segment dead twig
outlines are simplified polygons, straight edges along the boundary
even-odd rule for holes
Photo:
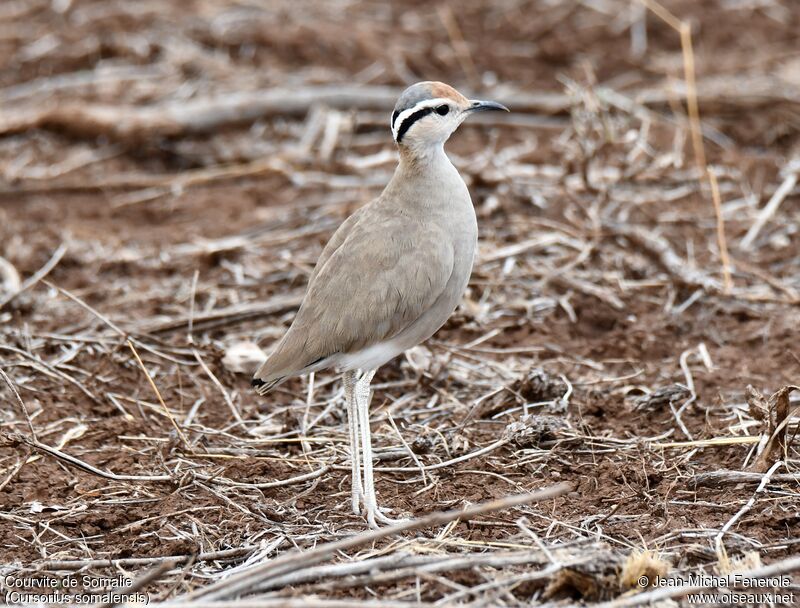
[[[758,496],[764,492],[772,477],[779,467],[784,465],[783,461],[779,460],[772,465],[772,466],[763,476],[755,492],[733,517],[731,517],[721,529],[715,538],[715,548],[720,562],[724,562],[727,558],[727,554],[723,542],[723,538],[726,532],[731,529],[734,524],[754,506]]]
[[[437,13],[446,31],[459,63],[462,69],[473,87],[480,86],[480,78],[471,54],[468,43],[465,40],[452,9],[449,4],[446,2],[437,6]]]
[[[463,520],[487,513],[520,505],[547,500],[560,496],[571,490],[572,486],[565,482],[539,491],[521,495],[512,496],[460,509],[430,514],[421,518],[402,522],[385,528],[364,532],[360,534],[318,546],[303,552],[294,551],[275,559],[247,570],[185,596],[185,600],[189,601],[203,598],[207,601],[233,598],[270,579],[301,567],[307,567],[329,558],[338,552],[371,543],[379,539],[400,534],[407,531],[441,525],[459,519]]]
[[[765,206],[760,211],[756,219],[743,238],[740,244],[741,248],[747,250],[751,249],[753,243],[763,228],[767,223],[775,214],[784,200],[792,191],[797,184],[800,177],[800,161],[795,161],[789,168],[786,176],[780,186],[775,192]]]
[[[724,485],[751,484],[760,484],[764,478],[764,474],[744,471],[721,470],[717,471],[712,471],[696,474],[691,481],[695,487],[714,487]],[[800,474],[774,474],[770,476],[770,481],[777,483],[787,483],[800,482]]]
[[[711,168],[708,168],[708,176],[711,187],[712,199],[715,211],[717,230],[717,239],[722,270],[723,278],[723,289],[725,294],[729,294],[733,286],[732,281],[730,267],[731,267],[727,244],[719,187],[715,171]]]
[[[155,394],[162,408],[163,412],[170,421],[178,436],[184,448],[188,452],[192,452],[190,444],[188,440],[167,406],[153,378],[141,359],[132,341],[128,338],[127,343],[139,366],[145,375]]]
[[[659,263],[661,267],[682,283],[689,286],[700,287],[707,291],[712,293],[721,291],[722,286],[717,280],[710,277],[701,271],[690,267],[673,249],[665,238],[653,232],[637,226],[631,225],[614,224],[605,226],[614,234],[626,238],[642,250],[647,256],[652,258]]]
[[[763,471],[772,467],[771,462],[773,458],[781,459],[786,458],[787,448],[787,429],[790,418],[790,406],[789,395],[794,391],[800,391],[800,386],[787,385],[782,387],[770,396],[766,404],[766,412],[769,436],[767,442],[753,466],[758,471]]]
[[[319,478],[331,469],[327,464],[315,470],[310,472],[286,479],[269,482],[256,483],[240,482],[218,477],[197,474],[196,477],[201,480],[221,485],[233,487],[261,489],[272,489]]]
[[[49,560],[36,564],[36,570],[43,571],[78,570],[106,567],[132,568],[138,566],[143,566],[166,562],[170,562],[177,565],[193,560],[197,562],[224,561],[245,557],[257,550],[258,546],[253,545],[217,551],[205,552],[194,554],[161,556],[157,557],[131,558],[120,558],[73,560]]]
[[[102,470],[81,460],[32,438],[27,438],[18,434],[10,434],[4,433],[0,436],[9,444],[17,444],[21,443],[41,452],[45,453],[56,458],[65,463],[102,478],[117,481],[152,482],[160,482],[171,481],[172,477],[168,475],[121,475]]]
[[[147,106],[93,104],[63,101],[40,104],[35,107],[7,109],[0,120],[0,134],[10,134],[39,128],[62,130],[80,137],[106,136],[113,139],[135,143],[162,137],[174,137],[211,132],[226,127],[249,123],[275,115],[293,116],[304,115],[313,107],[320,105],[345,110],[375,110],[390,111],[401,92],[399,88],[371,85],[310,85],[300,87],[224,93],[212,97],[159,103]],[[744,90],[724,80],[708,82],[694,92],[696,103],[724,100],[727,104],[742,105],[773,102],[796,103],[795,91],[787,90],[785,83],[777,80],[755,80]],[[512,92],[494,96],[502,103],[516,112],[554,114],[566,112],[571,105],[570,96],[558,93]],[[691,98],[691,91],[675,91],[662,86],[630,92],[640,105],[661,106],[676,98]],[[694,103],[689,103],[690,115]]]
[[[35,273],[23,282],[16,291],[9,293],[0,299],[0,311],[17,296],[35,285],[45,277],[52,271],[62,258],[66,251],[66,246],[62,243],[54,252],[48,261]]]
[[[146,321],[137,327],[137,332],[144,334],[161,334],[186,329],[191,321],[194,332],[213,329],[284,312],[298,307],[302,301],[303,295],[277,296],[264,303],[257,302],[249,303],[218,309],[208,313],[195,313],[193,317],[189,315],[159,322]]]

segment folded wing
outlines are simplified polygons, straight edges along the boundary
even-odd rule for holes
[[[313,274],[304,300],[292,325],[275,350],[256,375],[266,386],[296,373],[337,353],[351,353],[392,338],[415,321],[430,308],[445,288],[453,270],[454,253],[451,239],[442,229],[431,225],[408,226],[414,220],[406,216],[369,214],[369,225],[363,214],[347,227],[346,236],[340,237],[344,224],[328,244]]]

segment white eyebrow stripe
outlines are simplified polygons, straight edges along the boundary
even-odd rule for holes
[[[454,100],[446,98],[434,98],[420,101],[415,105],[401,112],[395,120],[393,126],[391,126],[393,137],[396,141],[398,131],[404,119],[408,117],[415,112],[430,107],[434,107],[446,103],[453,103]]]

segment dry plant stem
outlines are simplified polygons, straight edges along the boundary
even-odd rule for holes
[[[469,460],[489,453],[509,443],[510,440],[506,437],[504,437],[484,447],[469,453],[446,461],[431,465],[422,465],[422,471],[431,471],[449,467],[455,464]],[[374,471],[393,472],[416,472],[421,470],[416,467],[376,467]]]
[[[656,0],[640,0],[644,5],[679,34],[681,43],[685,82],[687,107],[689,115],[693,149],[700,179],[705,175],[706,158],[701,131],[700,117],[696,83],[695,66],[690,24],[678,18]]]
[[[234,418],[247,433],[248,430],[238,410],[227,391],[223,386],[204,361],[196,348],[193,348],[194,355],[203,370],[213,383],[219,390],[222,395],[225,402],[232,414]]]
[[[722,269],[724,293],[729,294],[733,287],[730,270],[731,266],[727,245],[725,231],[724,220],[722,215],[721,200],[716,174],[713,168],[708,168],[708,176],[711,187],[712,200],[714,205],[716,219],[717,233],[717,238]]]
[[[187,316],[156,323],[144,323],[136,330],[142,334],[158,334],[167,333],[187,328],[191,319],[193,331],[213,329],[267,316],[293,309],[299,306],[302,301],[302,294],[271,298],[268,302],[260,303],[250,303],[223,308],[207,313],[196,314],[192,317]]]
[[[485,566],[496,568],[533,563],[538,564],[544,561],[542,552],[538,550],[496,553],[473,553],[455,557],[448,555],[416,555],[400,552],[385,556],[343,563],[329,564],[305,569],[272,579],[257,588],[259,592],[331,578],[353,577],[326,586],[338,589],[383,584],[424,573],[449,572]],[[365,575],[359,578],[354,575]]]
[[[272,173],[288,176],[289,170],[280,159],[272,158],[266,160],[260,159],[239,164],[218,166],[182,172],[177,175],[169,177],[161,177],[154,179],[145,177],[138,180],[144,189],[115,203],[113,207],[117,209],[152,201],[175,192],[183,192],[190,188],[222,182]],[[102,188],[102,184],[96,183],[91,185],[91,189],[98,187]],[[120,183],[115,184],[111,183],[106,185],[120,187]],[[83,186],[90,187],[89,183]]]
[[[65,381],[75,386],[85,395],[94,402],[99,402],[99,399],[80,382],[71,376],[51,365],[35,355],[20,349],[0,343],[0,350],[16,353],[20,356],[34,363],[34,368],[39,368],[46,374]]]
[[[123,105],[51,103],[6,113],[0,119],[0,134],[19,132],[37,128],[65,130],[77,136],[92,137],[103,135],[120,141],[139,142],[158,137],[173,137],[195,133],[206,133],[228,126],[248,123],[274,115],[304,115],[310,108],[320,105],[338,109],[387,110],[392,108],[401,90],[393,87],[360,85],[342,86],[321,85],[228,93],[202,99],[156,104],[152,106],[127,106]],[[538,109],[550,113],[568,107],[568,100],[561,94],[525,94],[514,96],[516,111]]]
[[[629,240],[640,248],[650,257],[654,258],[661,266],[682,283],[691,286],[701,287],[708,292],[719,292],[721,287],[719,282],[700,271],[689,267],[685,261],[674,251],[669,243],[665,238],[650,231],[636,226],[630,225],[613,224],[607,226],[612,232]]]
[[[128,568],[165,562],[172,562],[174,566],[193,560],[197,562],[206,562],[222,560],[227,560],[244,557],[257,550],[258,546],[247,546],[230,549],[201,553],[194,555],[190,554],[184,555],[175,555],[156,557],[137,558],[70,560],[49,560],[37,565],[37,569],[44,571],[77,570],[110,566],[122,568]]]
[[[25,464],[27,463],[30,453],[26,451],[19,457],[17,462],[6,477],[0,484],[0,492],[13,480]]]
[[[441,525],[459,519],[466,519],[515,506],[546,500],[565,494],[573,488],[570,484],[562,483],[536,492],[513,496],[456,510],[433,513],[418,519],[404,521],[385,528],[367,531],[351,537],[318,546],[303,552],[292,552],[278,558],[252,568],[186,596],[187,600],[202,598],[208,600],[233,598],[274,577],[282,575],[300,567],[307,567],[329,558],[338,552],[371,543],[377,540],[412,530]]]
[[[44,77],[0,89],[0,99],[7,103],[36,96],[44,96],[65,90],[74,89],[80,90],[100,84],[117,83],[164,77],[160,70],[151,67],[131,66],[121,65],[123,66],[106,66],[101,69],[85,70],[70,73]]]
[[[54,252],[50,258],[39,270],[26,280],[22,284],[17,291],[11,293],[0,299],[0,311],[15,298],[20,294],[34,286],[52,271],[62,258],[66,251],[66,246],[62,243]]]
[[[187,452],[192,452],[191,446],[166,405],[152,377],[144,364],[135,348],[133,342],[129,339],[127,343],[136,360],[146,377],[156,395],[165,415],[167,416],[181,441],[184,448]]]
[[[347,582],[348,586],[359,586],[361,579],[354,579],[356,575],[368,573],[370,579],[370,584],[374,585],[379,581],[372,578],[389,570],[394,570],[401,566],[405,567],[411,564],[416,568],[443,559],[436,556],[413,556],[407,553],[396,552],[389,555],[341,563],[327,564],[304,569],[274,578],[254,589],[258,593],[274,589],[333,578],[351,577]]]
[[[281,487],[315,479],[327,473],[332,467],[325,465],[313,471],[287,479],[261,483],[252,483],[238,482],[228,479],[197,474],[196,478],[209,482],[233,487],[237,487],[259,489],[268,489]]]
[[[19,183],[0,188],[0,195],[17,195],[24,194],[107,191],[126,190],[134,190],[131,196],[113,204],[112,208],[122,208],[141,203],[152,201],[178,191],[184,191],[193,187],[216,184],[220,182],[273,173],[290,177],[290,171],[280,159],[272,158],[266,160],[261,159],[235,164],[220,165],[155,176],[148,174],[137,173],[117,175],[92,181],[83,181],[77,182],[73,179],[23,180]]]
[[[612,89],[604,87],[598,87],[594,90],[598,98],[611,106],[619,109],[634,116],[640,120],[654,123],[667,124],[677,128],[685,128],[685,121],[649,109],[638,101],[638,95],[635,99],[622,94]],[[727,143],[719,134],[707,126],[705,126],[702,132],[703,136],[713,142],[722,145]]]
[[[84,471],[103,478],[116,481],[159,482],[169,481],[173,478],[167,475],[153,476],[120,475],[101,470],[83,461],[52,447],[31,438],[27,438],[17,434],[6,434],[3,436],[6,441],[13,443],[22,443],[32,448],[50,455],[68,464],[76,467]]]
[[[762,280],[777,291],[785,294],[787,304],[796,304],[800,303],[800,293],[788,285],[766,272],[762,270],[755,265],[742,260],[741,257],[736,260],[736,265],[738,269],[754,276]]]
[[[679,427],[690,442],[695,440],[683,421],[681,415],[688,407],[696,401],[697,397],[693,376],[688,361],[689,356],[695,352],[691,349],[687,349],[680,354],[679,361],[680,367],[684,374],[687,388],[690,394],[689,398],[684,401],[680,408],[676,410],[674,405],[670,400],[669,407]],[[705,346],[701,343],[697,350],[702,359],[705,350]]]
[[[451,558],[436,558],[432,556],[414,556],[409,558],[410,564],[397,564],[402,567],[392,569],[387,567],[385,572],[377,572],[373,570],[359,577],[344,580],[323,586],[323,588],[338,589],[384,584],[408,578],[427,575],[442,572],[454,572],[460,570],[470,570],[483,566],[487,566],[498,570],[517,565],[548,563],[541,552],[520,551],[515,553],[503,554],[490,553],[472,554]],[[571,566],[597,557],[593,555],[589,555],[572,562],[569,558],[564,562],[552,560],[551,564],[557,566]],[[533,574],[535,578],[543,578],[553,573],[538,571]],[[277,584],[273,586],[271,581],[270,587],[275,588]]]
[[[723,542],[723,537],[728,530],[746,513],[753,507],[759,494],[763,493],[770,480],[779,467],[784,465],[783,461],[778,460],[764,475],[755,492],[736,514],[723,526],[718,534],[715,538],[715,548],[720,561],[726,554]]]
[[[765,225],[775,214],[782,203],[796,185],[800,176],[800,166],[799,168],[788,174],[782,183],[759,213],[755,221],[741,241],[740,246],[744,249],[751,249],[753,243]]]
[[[482,584],[460,590],[452,594],[447,596],[436,602],[436,606],[450,606],[465,596],[476,595],[488,590],[500,587],[512,588],[520,583],[541,580],[546,580],[552,577],[564,568],[571,567],[575,567],[586,563],[594,559],[594,556],[590,556],[584,555],[567,560],[562,563],[558,563],[552,564],[542,570],[513,575],[492,580]]]
[[[408,444],[397,426],[388,408],[386,412],[389,421],[393,429],[404,447],[414,462],[421,475],[423,486],[427,486],[427,478],[424,466],[422,464],[417,456]]]
[[[187,328],[187,340],[189,344],[194,344],[193,331],[193,326],[195,309],[196,299],[197,284],[199,277],[199,271],[195,270],[192,278],[190,303]],[[198,355],[195,351],[196,358]]]
[[[770,468],[770,462],[774,457],[774,453],[778,452],[778,459],[787,459],[787,428],[791,419],[790,413],[791,407],[789,396],[793,391],[799,391],[800,387],[793,385],[788,385],[782,387],[770,396],[768,403],[769,411],[769,438],[754,464],[754,468],[759,471],[764,471]]]
[[[650,447],[657,448],[688,448],[737,445],[750,445],[759,443],[762,438],[755,436],[744,436],[742,437],[720,437],[703,440],[698,440],[652,443]]]
[[[42,278],[42,282],[54,289],[89,312],[104,323],[122,338],[128,342],[136,345],[145,350],[159,357],[170,361],[174,363],[181,363],[181,361],[162,353],[132,337],[109,319],[109,318],[98,311],[83,300],[70,292],[49,282]]]
[[[437,13],[446,31],[461,67],[473,87],[478,87],[481,80],[470,52],[468,44],[465,40],[452,9],[449,3],[446,2],[437,6]]]
[[[36,441],[36,433],[29,413],[27,407],[19,394],[19,393],[11,380],[4,370],[0,367],[0,375],[7,386],[14,396],[17,402],[20,407],[29,429],[32,439]]]
[[[127,338],[127,334],[107,317],[70,292],[46,280],[42,280],[47,286],[57,290],[63,295],[88,311],[103,322],[120,336],[120,337]]]
[[[692,43],[691,26],[688,22],[682,21],[679,28],[684,64],[684,74],[687,90],[687,106],[690,119],[690,127],[695,158],[700,174],[701,180],[706,166],[706,158],[701,131],[700,117],[695,76],[695,63]]]
[[[147,482],[170,482],[174,479],[168,475],[120,475],[99,469],[77,458],[38,441],[16,434],[3,434],[2,438],[11,443],[22,443],[52,456],[68,464],[76,467],[84,471],[109,480],[120,481]],[[195,474],[196,478],[208,482],[226,486],[259,489],[270,489],[307,481],[320,477],[330,470],[331,466],[325,465],[314,471],[286,479],[271,482],[259,483],[251,483],[237,482],[228,479],[200,474]]]
[[[369,85],[310,85],[295,88],[229,92],[209,97],[177,102],[170,101],[148,106],[93,104],[67,102],[42,104],[36,107],[6,111],[0,119],[0,134],[16,133],[38,128],[66,131],[78,137],[94,137],[101,135],[117,140],[133,143],[148,141],[158,137],[174,137],[212,132],[227,127],[251,123],[274,115],[291,116],[305,115],[312,107],[321,105],[342,110],[390,111],[402,89],[392,87]],[[496,100],[518,112],[556,114],[568,111],[571,101],[568,95],[557,93],[508,92],[494,96]],[[724,98],[726,103],[749,107],[755,97],[791,102],[789,98],[773,90],[775,83],[766,81],[758,84],[757,94],[720,85],[706,87],[702,91],[692,90],[696,101],[688,103],[691,128],[700,128],[691,120],[692,108],[700,104],[698,98],[712,101]],[[687,92],[666,91],[660,87],[630,92],[630,97],[639,100],[639,105],[664,105],[674,97],[690,99],[690,88],[687,83]],[[655,3],[651,0],[643,0],[651,10]],[[676,31],[681,32],[681,26],[677,24]],[[12,186],[6,192],[16,192]]]
[[[761,484],[764,478],[764,474],[744,471],[735,471],[721,470],[701,473],[697,475],[692,479],[694,486],[699,487],[712,487],[724,485],[749,484]],[[800,481],[800,475],[796,474],[773,474],[770,478],[771,482],[782,483],[794,483]]]

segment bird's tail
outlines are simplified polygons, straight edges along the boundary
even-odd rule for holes
[[[323,356],[316,358],[299,369],[285,366],[275,353],[266,360],[259,368],[250,382],[259,395],[265,395],[274,388],[290,377],[298,375],[303,375],[327,367],[330,363],[330,358]]]
[[[251,382],[257,393],[263,396],[284,381],[293,376],[303,375],[326,366],[330,358],[326,356],[320,356],[304,351],[305,343],[292,338],[291,329],[262,364],[255,373]]]
[[[256,375],[251,381],[251,383],[257,393],[262,396],[266,395],[270,391],[279,384],[285,380],[288,376],[280,376],[266,381],[260,378]]]
[[[251,384],[259,395],[265,395],[285,380],[296,374],[295,367],[292,361],[297,358],[290,349],[285,348],[287,337],[285,334],[273,351],[259,367],[256,371],[251,381]]]

